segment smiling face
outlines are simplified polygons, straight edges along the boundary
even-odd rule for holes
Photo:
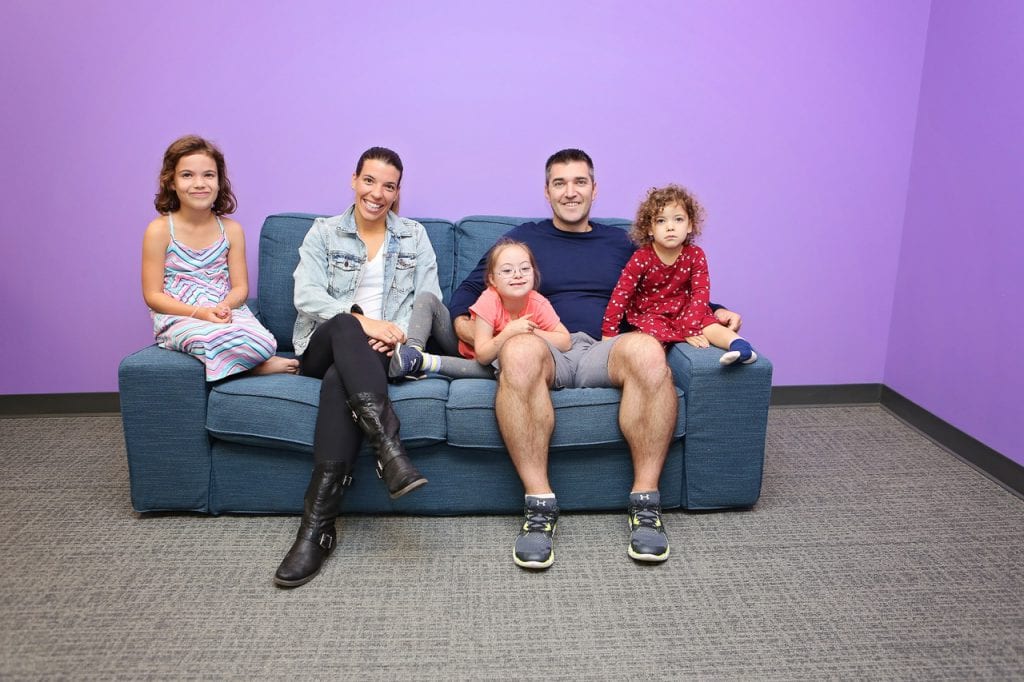
[[[367,223],[378,223],[384,220],[398,197],[401,172],[394,166],[376,159],[369,159],[364,162],[358,174],[353,173],[351,186],[355,192],[355,203],[356,217]]]
[[[557,228],[568,231],[586,231],[589,226],[589,216],[593,200],[596,196],[596,182],[592,179],[590,169],[585,161],[572,161],[567,163],[556,163],[551,166],[545,188],[545,196],[551,205],[553,213],[553,221]]]
[[[501,250],[491,257],[493,265],[488,275],[488,283],[495,288],[502,299],[513,299],[526,297],[534,288],[535,280],[534,266],[530,253],[522,247],[516,244],[504,246],[497,246]]]
[[[178,199],[181,207],[196,210],[210,210],[216,200],[219,189],[219,178],[215,160],[203,152],[182,157],[176,165],[171,187]]]
[[[684,246],[687,237],[693,229],[689,217],[685,208],[677,203],[671,203],[664,207],[660,213],[654,216],[649,233],[653,239],[655,247],[667,252],[674,252],[679,250]]]

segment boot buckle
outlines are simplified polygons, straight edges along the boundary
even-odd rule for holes
[[[334,538],[327,533],[321,533],[318,543],[320,547],[326,550],[330,550],[333,546],[334,542]]]
[[[350,487],[353,481],[352,475],[345,475],[341,482],[342,487]]]
[[[384,467],[379,458],[376,462],[376,466],[375,470],[378,478],[383,480],[383,473]]]

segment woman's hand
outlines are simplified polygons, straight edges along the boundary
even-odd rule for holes
[[[406,342],[406,336],[401,328],[391,322],[372,319],[361,315],[357,315],[364,332],[369,337],[368,342],[375,351],[390,355],[393,351],[395,344]]]
[[[707,348],[711,345],[708,340],[703,334],[699,335],[688,337],[684,340],[690,345],[699,348]]]

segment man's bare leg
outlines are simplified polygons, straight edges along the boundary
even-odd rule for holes
[[[619,425],[630,447],[634,466],[633,491],[658,490],[658,484],[677,417],[677,400],[670,370],[667,363],[664,349],[656,339],[643,333],[631,333],[626,335],[612,347],[609,359],[609,372],[613,385],[621,387],[622,395],[619,413]]]
[[[532,335],[522,334],[509,339],[501,349],[499,378],[495,406],[498,425],[514,465],[523,483],[526,494],[533,495],[552,492],[547,474],[548,448],[554,425],[554,413],[549,391],[554,375],[554,364],[548,345],[541,339]]]
[[[535,336],[524,334],[514,337],[505,343],[500,354],[499,384],[495,404],[497,420],[508,451],[525,488],[524,521],[517,536],[513,552],[513,560],[516,565],[529,569],[547,569],[554,561],[553,537],[558,516],[558,507],[548,480],[548,448],[554,425],[554,414],[548,390],[553,381],[554,363],[547,344]]]
[[[622,389],[619,417],[620,427],[630,447],[634,468],[634,480],[629,502],[630,541],[626,552],[633,559],[646,562],[663,562],[669,557],[670,548],[661,518],[659,483],[677,415],[677,401],[671,374],[662,345],[655,338],[639,333],[632,333],[625,336],[612,347],[609,359],[609,373],[613,383]]]

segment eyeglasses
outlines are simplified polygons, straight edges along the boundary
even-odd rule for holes
[[[509,279],[516,275],[517,273],[523,276],[529,276],[533,271],[533,266],[528,263],[523,263],[517,269],[510,265],[505,265],[498,269],[497,268],[496,274],[505,279]]]

